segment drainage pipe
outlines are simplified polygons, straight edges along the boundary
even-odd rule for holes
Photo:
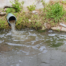
[[[10,26],[11,26],[10,22],[14,21],[16,23],[17,20],[15,16],[11,13],[10,12],[7,16],[7,21],[9,25]]]

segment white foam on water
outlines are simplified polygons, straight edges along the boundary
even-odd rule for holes
[[[45,46],[41,46],[39,50],[41,51],[46,50],[46,47]]]

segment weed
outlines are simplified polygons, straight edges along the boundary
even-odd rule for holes
[[[16,16],[14,17],[18,17],[19,13],[12,13]]]
[[[23,6],[24,2],[23,0],[20,4],[18,1],[19,0],[14,0],[14,4],[13,2],[11,2],[13,7],[17,13],[18,12],[22,10],[20,9],[23,9]]]
[[[0,28],[3,29],[6,27],[5,24],[5,20],[0,19]]]
[[[31,5],[26,7],[29,9],[27,10],[31,11],[35,10],[36,6],[37,5]]]
[[[11,13],[22,11],[20,10],[24,8],[23,7],[24,2],[23,0],[20,4],[18,1],[19,0],[14,0],[14,3],[12,2],[11,1],[12,5],[13,8],[7,8],[6,12],[9,13],[10,13],[13,12]]]
[[[16,12],[15,11],[15,9],[13,8],[7,8],[6,13]]]
[[[59,21],[62,16],[63,18],[63,16],[65,12],[64,10],[63,12],[63,6],[58,3],[54,3],[56,4],[50,5],[50,6],[47,10],[46,15],[49,19],[50,18],[54,19],[55,22],[58,22]]]
[[[38,20],[35,25],[38,27],[41,27],[41,24]]]
[[[34,19],[38,19],[38,15],[34,14],[33,17]]]
[[[42,0],[41,1],[44,7],[43,11],[45,12],[46,7],[46,3]]]

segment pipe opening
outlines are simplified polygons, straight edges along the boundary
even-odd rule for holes
[[[9,18],[9,22],[15,22],[16,20],[17,19],[13,16],[12,16]]]

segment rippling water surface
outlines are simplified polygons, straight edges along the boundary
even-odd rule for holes
[[[53,66],[57,65],[58,66],[58,63],[61,65],[65,64],[64,66],[66,66],[66,63],[65,65],[66,59],[65,60],[66,55],[65,57],[66,53],[66,33],[62,32],[56,32],[51,30],[45,31],[47,32],[43,32],[41,33],[36,31],[32,29],[23,29],[20,31],[16,31],[17,33],[15,34],[10,31],[4,31],[6,30],[0,31],[0,66],[50,66],[48,65]]]

